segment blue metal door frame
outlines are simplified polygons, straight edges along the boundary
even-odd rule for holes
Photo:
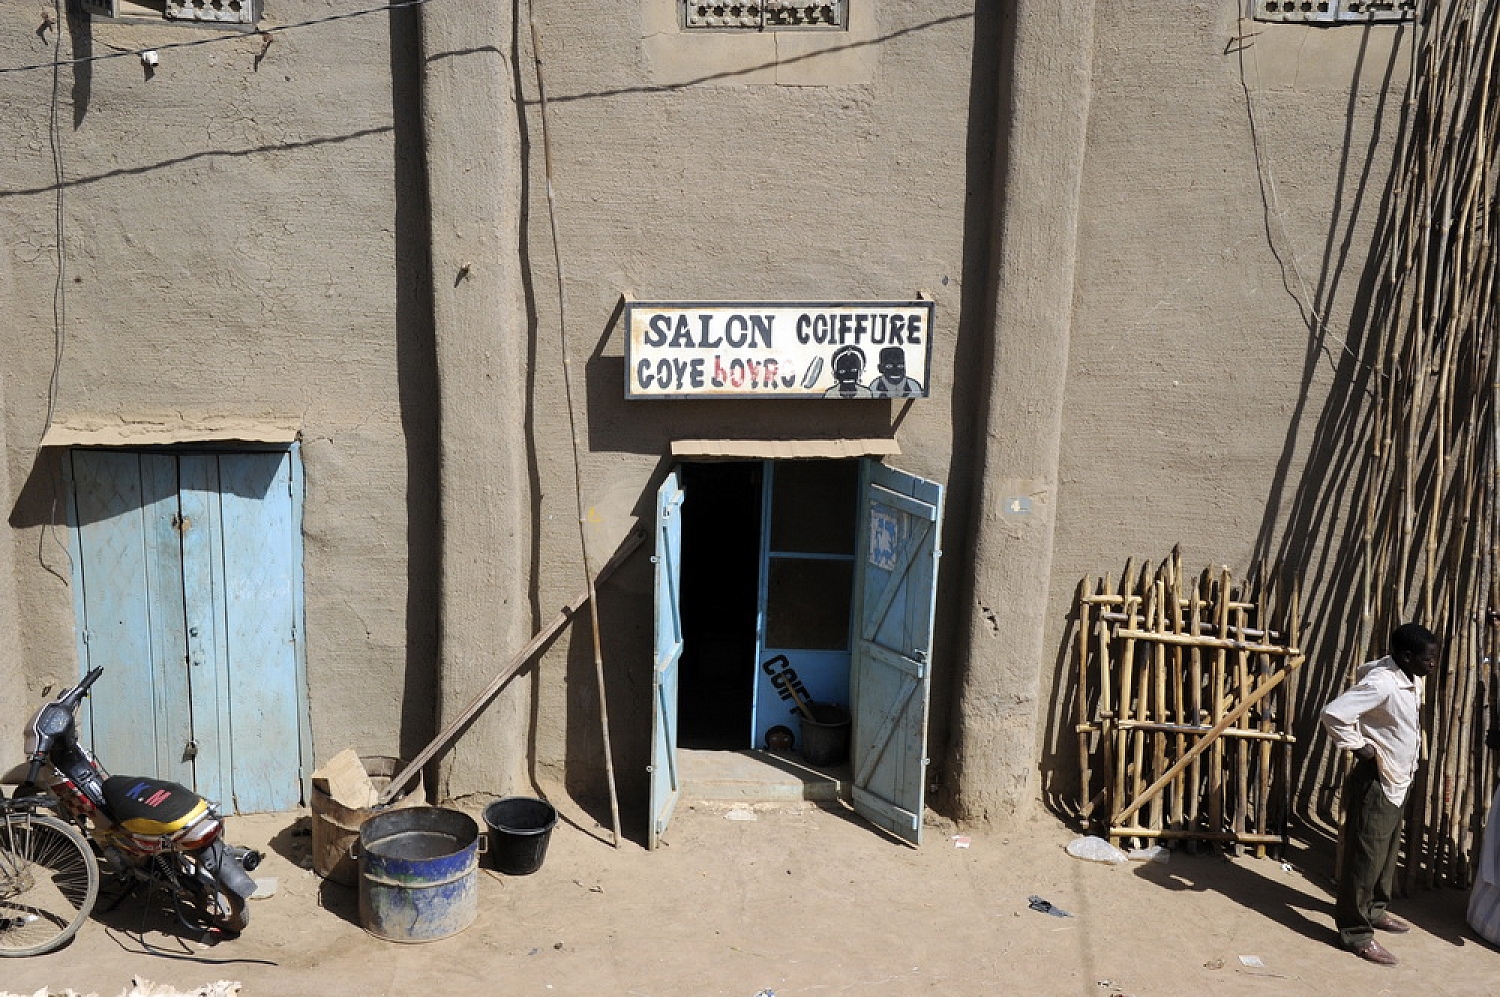
[[[853,562],[854,555],[773,550],[773,498],[778,460],[764,460],[762,477],[759,591],[757,603],[755,659],[757,666],[753,690],[750,747],[764,747],[766,733],[772,726],[783,725],[791,728],[797,745],[802,743],[801,719],[790,694],[783,691],[784,680],[778,677],[779,659],[783,659],[799,681],[798,694],[820,703],[849,704],[850,649],[847,639],[842,649],[816,649],[774,646],[768,643],[767,612],[772,563],[779,560],[828,561]]]

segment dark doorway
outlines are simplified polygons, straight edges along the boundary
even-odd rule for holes
[[[681,608],[683,639],[680,683],[678,744],[682,748],[743,749],[750,744],[759,584],[763,466],[759,461],[683,464],[681,471],[685,496],[682,520]]]

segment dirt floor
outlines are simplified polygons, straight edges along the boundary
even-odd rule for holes
[[[479,918],[466,931],[436,942],[410,946],[378,940],[358,925],[357,891],[325,882],[310,871],[306,813],[231,818],[231,839],[271,852],[256,876],[278,879],[276,895],[253,902],[251,927],[242,938],[210,946],[172,931],[172,923],[134,899],[89,921],[69,947],[48,956],[0,963],[0,991],[119,995],[138,977],[187,991],[217,980],[239,981],[243,997],[501,994],[510,997],[838,995],[987,994],[1164,997],[1214,995],[1493,994],[1500,975],[1500,953],[1474,938],[1463,923],[1464,894],[1451,890],[1425,893],[1398,908],[1417,928],[1389,942],[1403,962],[1394,969],[1375,967],[1334,948],[1326,855],[1295,847],[1287,861],[1174,853],[1168,862],[1107,866],[1071,858],[1063,849],[1077,834],[1048,817],[1004,833],[972,832],[965,843],[940,823],[929,826],[921,849],[895,844],[837,805],[684,803],[655,854],[628,843],[617,852],[592,820],[565,810],[540,871],[524,878],[479,873]],[[1032,894],[1073,915],[1059,918],[1027,907]]]

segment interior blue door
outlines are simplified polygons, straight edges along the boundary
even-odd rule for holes
[[[850,681],[853,722],[851,737],[852,801],[856,810],[877,825],[913,843],[920,843],[926,779],[926,744],[930,682],[930,656],[934,626],[942,486],[866,459],[861,466],[854,605],[856,631],[853,642]]]
[[[301,803],[306,734],[300,636],[301,598],[300,493],[297,464],[291,451],[232,453],[78,450],[71,455],[76,599],[83,666],[103,665],[107,671],[91,697],[89,737],[107,768],[119,773],[151,775],[183,783],[235,812],[286,810]]]
[[[751,747],[763,747],[767,732],[776,725],[791,728],[796,745],[805,743],[801,719],[792,690],[804,700],[847,707],[849,696],[852,573],[856,533],[852,519],[858,479],[858,465],[851,461],[766,461],[763,469],[761,542],[755,659],[757,663],[752,709]]]
[[[681,792],[677,753],[677,723],[680,664],[684,647],[680,594],[682,535],[682,508],[685,496],[678,472],[674,467],[658,490],[656,513],[654,605],[653,726],[650,772],[648,848],[654,850],[667,827]]]

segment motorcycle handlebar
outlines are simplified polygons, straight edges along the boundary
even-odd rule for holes
[[[90,688],[102,675],[104,670],[103,666],[96,666],[88,671],[83,679],[71,690],[59,700],[70,707],[76,706],[88,692]]]

